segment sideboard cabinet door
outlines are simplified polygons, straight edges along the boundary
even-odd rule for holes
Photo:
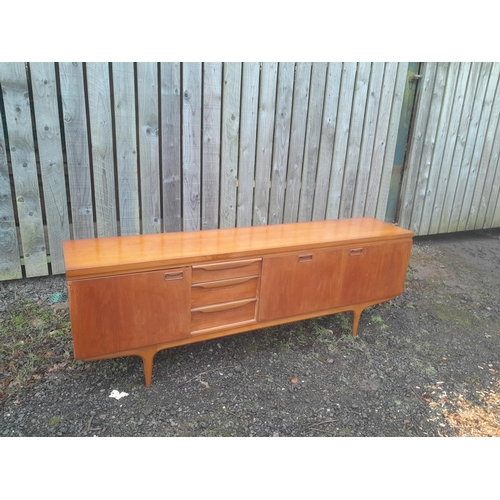
[[[412,244],[411,240],[406,241],[354,246],[344,249],[344,265],[339,306],[361,303],[381,299],[390,299],[402,293]]]
[[[328,309],[334,307],[340,301],[341,283],[345,254],[341,249],[333,249],[278,256],[264,257],[262,265],[261,287],[259,313],[259,321],[264,321],[290,317]]]
[[[74,345],[75,359],[83,359],[189,337],[190,328],[191,267],[73,281],[69,281],[68,286]]]

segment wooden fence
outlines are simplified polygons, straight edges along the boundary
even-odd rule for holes
[[[193,230],[363,216],[384,219],[404,90],[407,77],[407,63],[38,63],[0,63],[0,114],[0,279],[6,280],[26,276],[30,277],[64,272],[61,244],[64,239]]]
[[[500,85],[500,63],[456,63],[425,63],[415,111],[412,136],[409,141],[409,149],[403,182],[399,224],[421,235],[500,227]]]

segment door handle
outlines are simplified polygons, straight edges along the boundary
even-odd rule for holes
[[[311,254],[307,254],[305,255],[299,255],[298,260],[299,263],[308,262],[312,261],[313,259],[313,255]]]
[[[164,278],[165,281],[182,280],[184,277],[184,272],[182,271],[178,272],[165,273]]]
[[[363,251],[363,248],[352,248],[354,249],[350,249],[350,255],[353,256],[357,256],[362,255]]]

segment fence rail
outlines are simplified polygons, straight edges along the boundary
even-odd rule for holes
[[[403,95],[407,77],[407,63],[236,63],[102,63],[31,63],[0,63],[0,127],[0,280],[15,279],[24,273],[27,277],[64,273],[61,243],[66,239],[206,229],[364,216],[385,217]]]

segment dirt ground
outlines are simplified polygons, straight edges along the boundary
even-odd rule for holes
[[[63,303],[54,301],[66,292],[64,276],[7,282],[0,287],[0,436],[385,436],[500,436],[500,229],[415,238],[404,293],[393,301],[364,310],[356,340],[349,335],[351,314],[334,315],[162,351],[155,358],[152,387],[144,387],[141,362],[137,357],[86,363],[73,361],[69,317]],[[112,391],[128,394],[118,399],[111,397]]]

